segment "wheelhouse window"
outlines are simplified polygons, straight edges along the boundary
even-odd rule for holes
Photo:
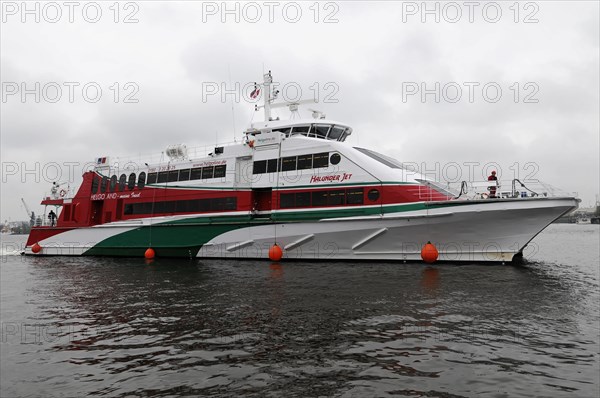
[[[105,193],[107,190],[109,182],[109,180],[107,176],[103,176],[101,181],[100,188],[101,193]]]
[[[278,132],[282,133],[286,135],[286,137],[289,136],[292,129],[291,127],[286,127],[288,128],[281,128],[271,130],[274,132]]]
[[[310,133],[311,127],[310,125],[308,126],[294,126],[292,131],[294,135],[295,134],[299,134],[301,135],[308,136]]]
[[[325,138],[327,135],[331,126],[329,125],[314,125],[314,128],[310,135],[311,136],[315,136],[318,138]]]
[[[327,138],[331,140],[339,140],[339,139],[342,135],[345,129],[346,128],[344,128],[340,126],[333,126],[330,131]]]
[[[347,136],[351,134],[351,130],[349,127],[334,125],[320,123],[311,125],[284,127],[275,128],[270,131],[275,132],[279,132],[285,134],[286,137],[296,135],[301,135],[337,141],[344,141]],[[259,131],[253,134],[256,135],[261,133]]]

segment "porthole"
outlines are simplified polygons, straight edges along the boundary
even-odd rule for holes
[[[335,153],[331,155],[330,159],[330,163],[333,165],[338,165],[341,160],[341,156],[337,153]]]
[[[380,195],[379,190],[375,189],[371,189],[370,191],[369,189],[367,196],[370,201],[376,201],[379,199]]]

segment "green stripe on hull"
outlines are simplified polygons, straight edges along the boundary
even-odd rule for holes
[[[100,242],[90,249],[83,253],[83,255],[104,256],[133,256],[138,257],[143,256],[146,249],[153,248],[157,256],[166,257],[195,257],[202,245],[219,235],[236,229],[245,227],[249,224],[206,225],[201,227],[194,225],[170,225],[159,224],[136,229],[113,236]]]
[[[275,211],[272,213],[270,218],[254,218],[249,215],[222,215],[190,217],[181,219],[164,222],[158,225],[180,225],[184,224],[191,225],[218,225],[222,223],[244,223],[248,226],[267,223],[278,222],[297,222],[321,220],[329,218],[353,217],[402,212],[424,210],[428,207],[430,208],[443,207],[443,206],[427,205],[422,202],[398,205],[366,207],[362,206],[348,207],[336,209],[304,210],[286,211],[287,212]]]
[[[439,208],[472,204],[466,201],[462,202],[443,202],[431,203],[423,202],[386,206],[362,207],[316,210],[303,210],[288,212],[274,212],[271,218],[253,218],[249,215],[219,215],[190,217],[158,223],[151,226],[146,226],[118,234],[102,241],[82,254],[84,255],[105,256],[123,256],[142,257],[147,248],[153,248],[157,256],[166,257],[195,257],[203,245],[221,234],[234,230],[259,225],[278,223],[286,223],[309,222],[333,218],[362,216],[424,210],[428,208]]]

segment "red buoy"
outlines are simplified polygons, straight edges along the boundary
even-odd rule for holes
[[[144,256],[147,259],[153,259],[155,256],[155,251],[151,248],[149,248],[145,251]]]
[[[283,250],[275,243],[269,250],[268,254],[271,261],[280,261],[283,255]]]
[[[36,254],[40,252],[42,249],[42,247],[37,243],[35,243],[31,248],[32,252]]]
[[[427,263],[434,263],[438,258],[439,253],[435,246],[429,240],[423,247],[421,251],[421,256],[423,260]]]

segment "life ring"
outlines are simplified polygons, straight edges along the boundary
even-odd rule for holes
[[[59,196],[62,198],[66,196],[67,192],[65,189],[61,189],[59,193]]]
[[[254,140],[250,141],[249,140],[248,145],[251,149],[252,148],[254,147]]]

